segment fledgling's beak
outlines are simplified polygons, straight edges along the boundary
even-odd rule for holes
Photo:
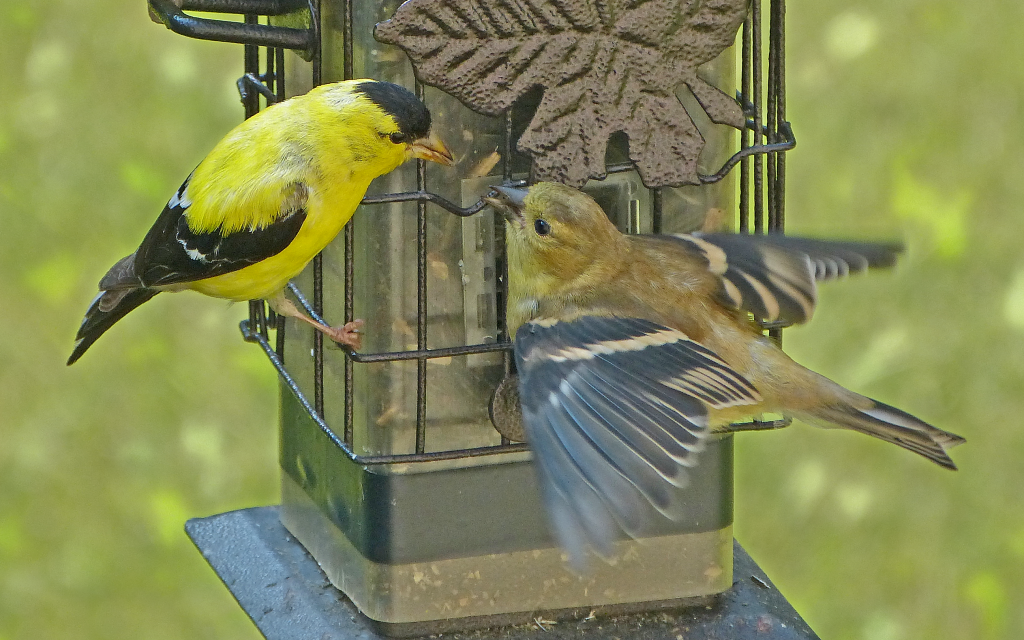
[[[412,157],[426,160],[438,163],[448,167],[454,165],[454,159],[441,140],[435,133],[431,132],[428,137],[418,139],[411,143],[409,147]]]
[[[491,194],[482,199],[503,214],[507,221],[514,223],[518,223],[521,227],[525,227],[525,219],[523,212],[525,205],[525,200],[529,190],[510,187],[493,186]]]

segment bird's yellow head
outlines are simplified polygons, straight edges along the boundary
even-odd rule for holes
[[[364,79],[338,82],[313,91],[322,91],[322,103],[340,115],[339,128],[347,138],[337,146],[343,146],[354,156],[353,161],[373,164],[373,172],[379,175],[386,173],[408,160],[418,158],[450,166],[454,162],[451,154],[437,135],[431,131],[431,115],[428,109],[413,93],[401,86],[386,82]]]
[[[616,251],[622,236],[596,202],[583,192],[557,183],[538,183],[526,189],[495,187],[496,195],[486,198],[487,202],[503,213],[506,220],[506,242],[511,285],[517,282],[528,282],[539,289],[536,294],[541,295],[573,281],[583,275],[594,262]]]

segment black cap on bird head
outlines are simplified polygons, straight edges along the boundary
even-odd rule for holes
[[[414,94],[404,87],[392,83],[381,81],[368,81],[358,84],[356,89],[384,111],[393,117],[401,132],[407,136],[410,141],[426,137],[430,133],[431,125],[431,114],[425,105]]]
[[[393,118],[399,130],[388,135],[394,144],[405,144],[410,158],[417,158],[449,166],[454,164],[453,157],[438,136],[431,132],[431,116],[429,110],[412,92],[398,85],[381,81],[365,81],[356,85],[356,90],[360,92],[378,107]]]

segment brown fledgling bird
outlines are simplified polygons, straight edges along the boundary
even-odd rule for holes
[[[538,465],[543,496],[558,540],[577,565],[588,546],[606,555],[621,532],[640,537],[655,518],[679,516],[682,507],[673,488],[683,486],[708,433],[743,418],[771,411],[822,426],[852,429],[904,447],[948,469],[957,469],[946,451],[965,439],[934,427],[905,412],[853,392],[794,362],[763,331],[756,321],[802,323],[810,319],[816,303],[816,282],[893,264],[902,248],[896,244],[825,241],[773,235],[698,234],[633,236],[621,234],[591,197],[560,184],[538,183],[527,190],[497,187],[498,195],[487,200],[506,217],[509,284],[507,323],[514,338],[525,433]]]

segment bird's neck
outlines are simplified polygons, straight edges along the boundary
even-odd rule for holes
[[[576,309],[585,309],[592,305],[596,297],[604,295],[607,285],[615,281],[625,267],[626,261],[622,251],[629,251],[625,243],[616,243],[602,252],[590,252],[572,264],[563,264],[559,268],[528,266],[517,259],[513,246],[509,245],[509,295],[506,315],[509,332],[514,336],[516,329],[524,323],[539,317],[563,317],[576,315]]]

